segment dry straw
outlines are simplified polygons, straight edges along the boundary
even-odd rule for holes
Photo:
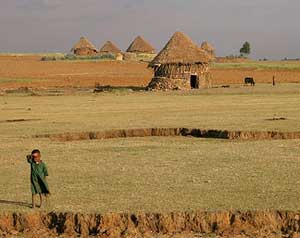
[[[76,43],[71,50],[71,51],[75,51],[81,49],[89,49],[94,51],[97,52],[97,50],[95,46],[86,38],[85,37],[81,37],[79,41],[79,42]]]
[[[111,41],[107,41],[102,47],[99,52],[101,54],[112,54],[116,55],[122,53],[120,49],[113,43]]]
[[[132,53],[140,53],[153,54],[155,53],[155,49],[146,41],[140,36],[137,36],[133,42],[132,42],[127,50],[127,52]]]
[[[201,44],[201,48],[209,54],[210,56],[215,57],[215,49],[209,42],[205,41]]]
[[[203,50],[194,43],[188,36],[181,32],[176,32],[171,38],[164,48],[162,50],[154,59],[149,65],[152,66],[159,64],[189,64],[208,63],[210,60],[210,56]]]

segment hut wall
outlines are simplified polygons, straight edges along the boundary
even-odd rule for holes
[[[154,77],[149,86],[150,88],[157,89],[165,89],[163,90],[172,89],[190,89],[191,87],[190,80],[192,75],[197,75],[199,78],[199,87],[203,88],[208,87],[212,84],[206,80],[209,73],[209,69],[208,64],[163,64],[154,68]]]
[[[123,55],[120,53],[119,52],[116,56],[116,60],[118,61],[122,61],[123,59]]]
[[[83,56],[87,56],[96,55],[97,53],[95,50],[87,48],[78,48],[80,49],[75,49],[74,52],[75,55]]]
[[[162,77],[154,77],[149,84],[147,88],[150,90],[185,90],[190,89],[190,82],[186,80],[178,79],[173,79]]]
[[[189,79],[189,75],[195,74],[200,75],[204,73],[208,70],[208,66],[201,64],[192,64],[194,65],[188,64],[163,64],[155,68],[155,77],[164,77],[176,79]]]
[[[134,53],[125,52],[123,56],[123,60],[128,61],[137,61],[137,55]]]

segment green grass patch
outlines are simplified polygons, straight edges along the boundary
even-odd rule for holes
[[[99,55],[87,56],[79,56],[72,54],[65,54],[67,55],[59,56],[45,56],[40,59],[43,61],[96,61],[111,60],[115,60],[116,58],[114,55],[110,54]]]
[[[38,82],[42,80],[40,79],[24,78],[0,78],[0,84],[13,83],[29,83]]]
[[[58,53],[53,52],[55,53],[0,53],[0,56],[10,56],[15,57],[32,56],[49,57],[62,57],[66,54],[56,52]]]
[[[256,70],[300,70],[300,60],[299,62],[295,61],[291,62],[287,62],[281,61],[283,62],[278,62],[266,61],[268,62],[262,61],[263,62],[254,61],[256,62],[252,62],[232,63],[214,63],[211,67],[218,69],[248,69],[250,68]]]
[[[156,54],[144,54],[141,53],[136,55],[137,56],[137,60],[139,61],[150,62],[155,58]]]

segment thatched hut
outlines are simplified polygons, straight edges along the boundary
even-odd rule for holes
[[[128,52],[125,52],[123,55],[123,59],[126,61],[138,61],[138,59],[137,54]]]
[[[155,49],[146,41],[140,36],[139,36],[137,37],[136,37],[132,43],[131,43],[126,52],[130,53],[143,54],[155,54]]]
[[[209,42],[205,41],[201,44],[201,49],[202,49],[208,53],[212,58],[213,59],[215,59],[216,55],[215,54],[215,49]]]
[[[111,41],[107,41],[101,48],[99,52],[99,54],[111,54],[117,56],[117,55],[122,53],[120,49],[113,43]]]
[[[116,56],[116,60],[119,61],[123,61],[124,57],[122,53],[118,53]]]
[[[96,55],[98,52],[96,48],[87,38],[83,37],[81,37],[78,43],[77,42],[71,50],[75,55],[84,56]]]
[[[186,89],[205,87],[209,87],[211,83],[209,75],[209,66],[210,58],[208,54],[194,43],[188,36],[181,32],[176,32],[165,46],[148,66],[154,68],[154,77],[148,86],[149,89],[165,90]]]

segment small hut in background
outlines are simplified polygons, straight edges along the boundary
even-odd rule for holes
[[[123,61],[123,57],[124,58],[122,53],[117,53],[116,58],[117,61]]]
[[[205,52],[206,51],[211,57],[213,61],[216,57],[215,53],[215,49],[211,44],[206,41],[204,41],[201,45],[201,50],[202,48]]]
[[[209,66],[210,58],[208,54],[194,43],[188,36],[181,32],[176,32],[162,50],[148,66],[154,68],[154,77],[148,86],[148,89],[153,90],[175,90],[208,87],[211,85],[209,74]]]
[[[126,61],[138,61],[138,58],[136,53],[125,52],[123,55],[123,59]]]
[[[99,52],[99,54],[103,55],[106,54],[111,54],[117,56],[117,55],[122,53],[120,49],[113,43],[111,41],[107,41],[102,47]]]
[[[134,39],[134,40],[130,45],[126,52],[130,53],[143,54],[155,54],[155,49],[147,42],[140,36],[139,36]]]
[[[81,37],[78,43],[77,42],[71,50],[75,55],[83,56],[87,56],[96,55],[98,52],[96,48],[87,38],[83,37]]]

